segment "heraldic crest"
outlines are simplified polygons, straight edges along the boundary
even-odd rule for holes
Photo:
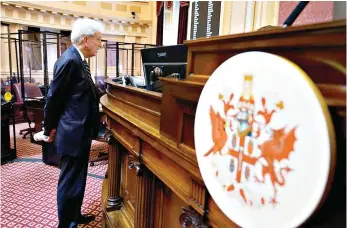
[[[208,79],[201,93],[195,114],[194,133],[195,149],[200,172],[203,180],[212,198],[223,212],[234,222],[242,227],[284,227],[297,227],[305,221],[316,209],[323,198],[334,161],[334,144],[332,123],[328,108],[319,90],[304,71],[292,62],[282,57],[268,53],[255,51],[242,53],[231,57],[219,66]]]
[[[211,105],[210,107],[211,133],[214,144],[203,156],[214,156],[217,152],[220,156],[231,155],[230,166],[230,173],[233,174],[234,182],[227,186],[223,186],[226,191],[237,191],[244,202],[250,206],[253,204],[252,200],[248,199],[246,190],[243,185],[248,182],[255,182],[263,184],[271,184],[273,188],[273,192],[268,199],[264,196],[259,199],[261,205],[268,203],[273,204],[277,203],[276,194],[280,187],[285,185],[285,175],[292,171],[289,165],[276,169],[275,163],[279,163],[283,160],[288,160],[289,155],[294,151],[294,144],[296,140],[295,133],[295,127],[287,130],[284,125],[276,129],[269,125],[272,119],[274,113],[285,111],[284,102],[280,100],[276,102],[275,108],[271,109],[267,108],[267,99],[262,97],[258,105],[260,108],[255,111],[255,100],[252,93],[252,75],[245,75],[244,80],[243,94],[237,99],[232,92],[227,99],[221,94],[219,94],[219,101],[223,103],[224,109],[224,113],[216,112]],[[221,150],[226,146],[228,138],[231,138],[230,146],[226,149],[224,155]],[[256,165],[261,166],[261,171],[258,173],[254,170]],[[256,120],[256,116],[262,117],[262,123]],[[270,178],[270,183],[266,183],[266,173]],[[218,168],[216,168],[216,174],[217,178],[219,174]]]

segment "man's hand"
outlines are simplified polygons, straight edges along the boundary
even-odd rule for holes
[[[52,131],[51,129],[50,136],[47,136],[43,134],[45,132],[43,131],[39,132],[34,135],[34,140],[37,141],[51,142],[54,141],[56,130],[57,129],[53,129]]]
[[[56,129],[52,129],[50,133],[50,134],[49,138],[47,142],[51,142],[54,141],[56,132]]]

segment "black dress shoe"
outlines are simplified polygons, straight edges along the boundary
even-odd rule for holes
[[[95,216],[91,215],[80,215],[80,217],[78,219],[78,224],[87,224],[94,220],[95,218]]]

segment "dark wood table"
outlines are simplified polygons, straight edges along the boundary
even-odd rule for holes
[[[13,137],[14,143],[13,149],[12,147],[11,149],[10,124],[10,120],[12,117],[12,123],[14,123],[14,109],[13,102],[2,102],[1,105],[1,163],[4,163],[16,159],[16,137]],[[13,135],[15,136],[16,135],[15,130],[15,124],[12,124]]]

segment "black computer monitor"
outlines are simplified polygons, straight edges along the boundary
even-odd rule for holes
[[[187,56],[187,45],[176,45],[172,46],[165,46],[153,48],[143,49],[141,51],[143,65],[144,69],[144,73],[146,88],[148,90],[159,92],[163,91],[162,90],[162,83],[159,79],[159,77],[172,77],[178,79],[184,79],[186,74]]]

